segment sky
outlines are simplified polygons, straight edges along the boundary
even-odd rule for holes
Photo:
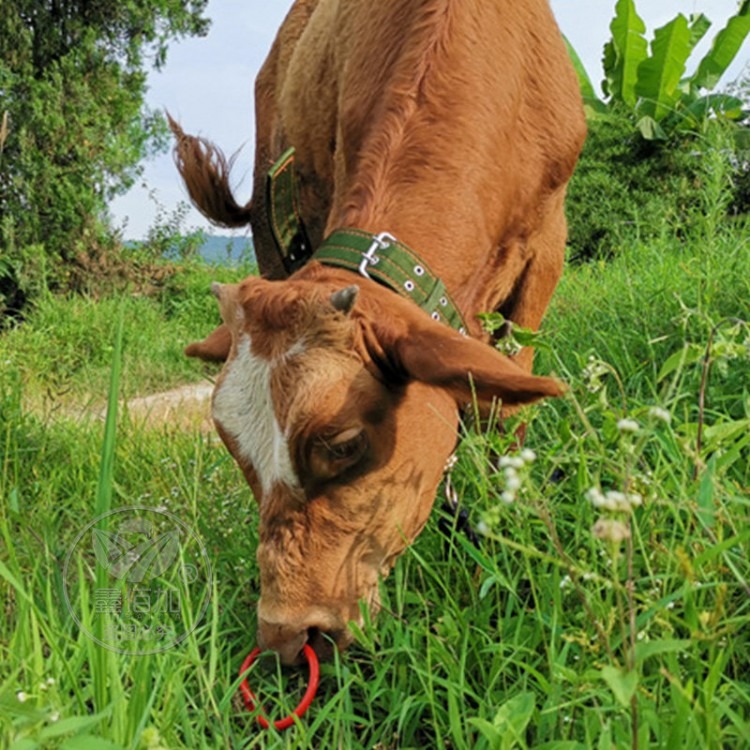
[[[251,191],[254,135],[253,82],[292,0],[209,0],[207,15],[213,22],[207,37],[172,42],[163,71],[150,73],[146,102],[152,109],[167,109],[182,125],[187,132],[208,137],[229,155],[241,148],[232,175],[232,182],[240,202],[248,201]],[[144,175],[128,193],[115,199],[109,207],[115,226],[122,229],[124,239],[143,239],[159,214],[169,217],[188,199],[169,153],[152,158],[144,164]],[[551,5],[561,29],[577,51],[595,85],[600,82],[602,48],[609,36],[609,24],[614,13],[615,0],[551,0]],[[738,0],[636,0],[636,6],[647,27],[647,38],[651,38],[655,29],[671,20],[678,13],[704,12],[714,24],[691,59],[698,61],[707,50],[713,37],[737,8]],[[213,227],[191,207],[182,227],[183,232],[201,228],[213,234],[233,234]],[[750,44],[746,43],[722,83],[731,81],[750,65]]]

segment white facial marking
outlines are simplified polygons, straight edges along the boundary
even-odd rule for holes
[[[212,408],[214,418],[235,441],[241,455],[251,463],[259,478],[265,493],[277,482],[282,482],[292,487],[299,487],[299,481],[292,466],[288,442],[277,421],[271,391],[271,374],[274,364],[251,353],[250,337],[244,334],[238,343],[236,357],[228,364],[222,381],[214,394]]]

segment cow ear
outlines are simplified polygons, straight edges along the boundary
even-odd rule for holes
[[[236,317],[241,314],[238,305],[238,298],[239,284],[221,284],[213,281],[210,288],[211,294],[217,298],[223,323],[214,330],[202,341],[192,343],[185,348],[184,352],[186,356],[199,358],[206,361],[223,362],[228,358],[232,343],[232,337],[230,328],[227,324],[235,321]]]
[[[226,324],[221,324],[202,341],[194,342],[187,346],[184,351],[185,355],[189,357],[196,357],[208,361],[221,362],[226,361],[230,351],[232,339],[230,331]]]
[[[487,344],[460,334],[440,323],[421,320],[417,325],[411,324],[407,334],[400,336],[390,344],[390,360],[398,363],[398,369],[409,378],[446,389],[460,402],[470,401],[475,397],[481,402],[488,403],[498,398],[506,405],[527,404],[542,398],[563,395],[565,387],[553,378],[535,376],[526,372],[506,356]]]

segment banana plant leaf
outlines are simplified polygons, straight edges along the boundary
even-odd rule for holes
[[[673,111],[675,104],[680,97],[679,85],[686,68],[686,63],[691,51],[691,33],[687,19],[683,14],[679,14],[675,18],[664,26],[656,30],[651,46],[651,55],[639,65],[637,83],[634,91],[642,100],[639,111],[651,117],[658,122]]]
[[[611,40],[605,45],[603,65],[606,78],[604,91],[615,101],[621,101],[633,107],[637,99],[635,88],[638,76],[638,67],[647,57],[648,47],[644,34],[646,30],[645,24],[636,11],[634,0],[618,0],[615,10],[615,16],[610,24]]]
[[[726,26],[715,36],[711,49],[701,61],[696,72],[692,78],[692,88],[694,92],[703,89],[710,91],[716,86],[721,78],[737,55],[750,32],[750,0],[745,0],[738,12],[729,19]]]

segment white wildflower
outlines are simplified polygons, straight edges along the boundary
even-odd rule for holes
[[[505,481],[506,489],[512,492],[516,491],[520,488],[521,484],[521,479],[513,468],[508,468],[505,472]]]
[[[503,502],[507,504],[512,504],[515,500],[515,493],[507,490],[501,493],[500,497]]]
[[[609,541],[618,544],[625,540],[630,538],[630,531],[627,525],[615,519],[600,518],[593,526],[592,531],[595,537],[604,541]]]
[[[631,507],[639,507],[643,504],[643,500],[642,496],[638,493],[630,493],[626,496]]]
[[[60,713],[57,711],[55,711],[50,714],[49,719],[50,722],[56,722],[58,721],[60,717]]]
[[[641,495],[637,493],[628,493],[612,490],[605,493],[605,501],[602,507],[615,512],[631,512],[633,508],[642,505],[643,500]]]
[[[21,703],[25,703],[28,698],[28,695],[23,691],[17,691],[16,696],[17,700]]]
[[[670,412],[663,408],[654,406],[650,408],[648,412],[650,416],[654,418],[662,421],[668,424],[671,422],[671,416]]]
[[[603,363],[596,360],[591,355],[587,364],[582,371],[582,375],[588,391],[594,393],[598,391],[602,388],[601,378],[609,372],[608,367]]]
[[[56,681],[54,677],[48,677],[46,681],[46,684],[51,687],[51,686],[55,685]]]
[[[617,423],[617,427],[620,432],[631,432],[633,433],[638,432],[640,426],[637,421],[627,418],[622,418]]]
[[[642,505],[643,499],[641,495],[637,493],[626,493],[616,490],[609,490],[603,494],[600,489],[596,487],[591,487],[585,494],[586,499],[596,508],[602,509],[613,512],[623,512],[627,513],[631,512],[634,507],[638,507]]]
[[[520,454],[520,458],[526,463],[531,463],[537,459],[536,453],[532,450],[527,448],[522,450]]]
[[[607,510],[614,511],[625,511],[629,509],[629,505],[627,501],[627,497],[625,493],[615,490],[610,490],[605,493],[605,502],[604,506]]]
[[[479,521],[476,525],[475,529],[479,535],[483,536],[487,536],[490,531],[489,526],[483,521]]]
[[[523,459],[519,457],[515,456],[501,456],[499,459],[498,464],[500,468],[509,468],[518,469],[523,467],[524,463]]]
[[[605,503],[605,498],[601,491],[600,491],[598,487],[591,487],[585,494],[586,499],[594,505],[594,507],[603,507]]]

